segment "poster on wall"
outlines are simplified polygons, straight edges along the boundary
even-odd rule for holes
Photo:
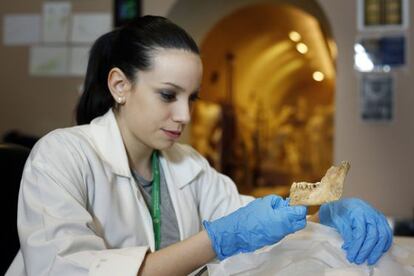
[[[408,28],[409,18],[409,0],[358,0],[358,27],[360,31],[368,30],[402,30]]]
[[[6,14],[3,18],[3,41],[4,45],[10,46],[14,46],[29,45],[39,43],[41,39],[41,19],[40,15],[36,14]]]
[[[86,73],[90,47],[88,46],[74,46],[69,49],[69,62],[68,67],[69,65],[69,71],[68,73],[73,76],[77,76],[81,77],[85,76]]]
[[[74,44],[91,44],[99,37],[103,34],[108,32],[112,29],[111,22],[112,18],[110,13],[74,13],[72,16],[72,22],[70,36],[70,42]]]
[[[68,48],[64,46],[34,46],[30,48],[29,70],[30,76],[64,76],[68,74]]]
[[[70,2],[66,1],[67,2],[45,2],[43,5],[43,15],[42,13],[43,21],[43,42],[50,43],[66,43],[68,39],[70,18],[72,7]]]
[[[407,41],[405,35],[384,35],[386,36],[369,37],[365,37],[358,39],[354,47],[354,65],[355,69],[361,72],[383,71],[387,72],[393,69],[402,68],[406,66],[406,59]]]
[[[370,73],[368,74],[363,74],[361,81],[360,97],[361,103],[360,102],[361,110],[361,118],[363,121],[386,122],[393,120],[393,97],[394,83],[393,79],[392,74]]]

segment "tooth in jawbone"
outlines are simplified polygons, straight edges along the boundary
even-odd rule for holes
[[[344,161],[338,166],[333,166],[328,169],[325,175],[320,182],[315,183],[299,182],[294,182],[290,189],[290,205],[305,205],[309,206],[316,205],[320,205],[324,203],[332,201],[337,200],[341,197],[343,189],[343,184],[346,176],[349,170],[350,166],[349,162]]]

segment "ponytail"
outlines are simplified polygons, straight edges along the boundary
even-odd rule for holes
[[[76,114],[76,120],[78,125],[83,124],[87,124],[96,117],[100,116],[107,112],[113,105],[114,101],[107,85],[107,76],[112,67],[112,60],[111,56],[113,45],[117,31],[114,30],[98,38],[91,48],[88,63],[86,75],[84,83],[84,91],[78,103]]]

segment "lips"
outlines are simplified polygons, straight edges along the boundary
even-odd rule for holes
[[[178,139],[180,137],[181,133],[181,131],[174,131],[170,130],[162,129],[165,134],[170,138],[174,139]]]

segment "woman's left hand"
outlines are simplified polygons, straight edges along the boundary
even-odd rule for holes
[[[342,248],[347,251],[347,258],[351,263],[362,264],[367,260],[369,265],[375,264],[379,259],[390,247],[392,243],[393,235],[392,231],[384,215],[364,201],[357,198],[349,198],[327,203],[322,205],[319,212],[320,223],[335,228],[341,235],[344,240]]]

